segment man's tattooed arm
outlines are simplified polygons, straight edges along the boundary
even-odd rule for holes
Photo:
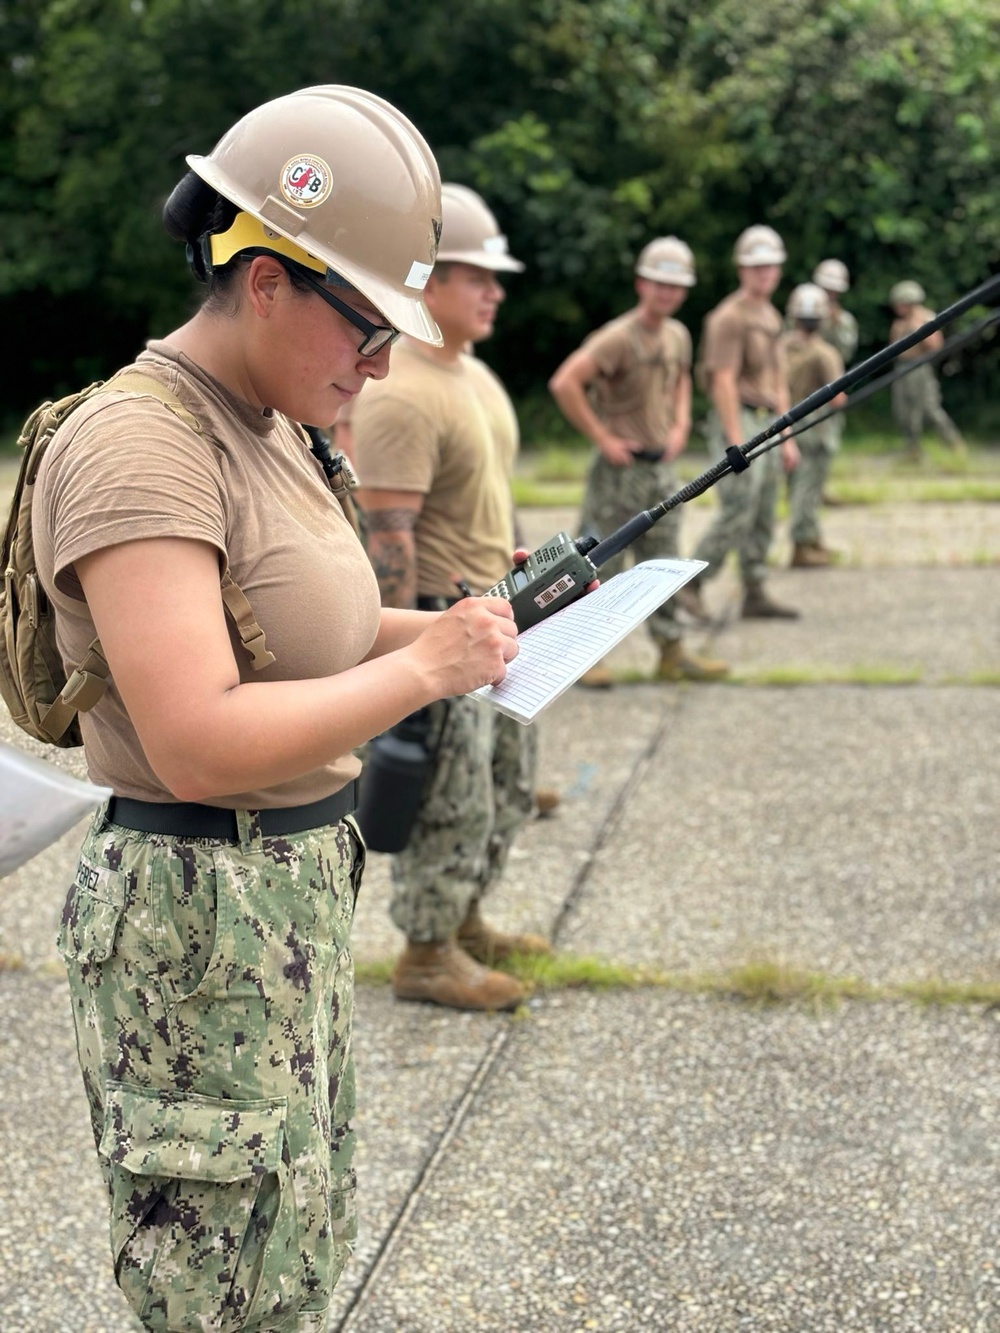
[[[416,549],[414,531],[419,512],[417,508],[392,506],[366,509],[367,551],[378,581],[383,607],[412,608],[416,606],[417,586]]]

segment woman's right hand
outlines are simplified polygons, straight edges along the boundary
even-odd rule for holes
[[[410,646],[432,683],[437,698],[464,694],[485,685],[498,684],[505,677],[507,665],[518,652],[517,631],[511,606],[504,598],[497,596],[462,598],[440,615]]]

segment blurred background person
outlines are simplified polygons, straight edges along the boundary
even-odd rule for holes
[[[836,415],[809,427],[808,417],[798,424],[796,439],[800,454],[799,464],[789,476],[790,510],[790,530],[793,547],[790,565],[797,568],[825,567],[831,563],[834,554],[823,544],[819,521],[819,511],[833,453],[837,446],[834,425],[841,417]],[[829,300],[823,289],[812,283],[798,285],[790,295],[786,313],[793,326],[782,338],[791,401],[797,403],[843,374],[844,364],[839,352],[822,337],[822,323],[829,315]],[[822,415],[847,401],[842,391],[815,415]]]
[[[669,235],[647,243],[636,260],[634,285],[638,300],[632,309],[593,332],[559,367],[549,381],[549,389],[567,420],[590,439],[595,447],[588,475],[580,520],[580,532],[604,538],[636,514],[657,504],[678,489],[673,463],[687,445],[691,426],[691,337],[686,327],[674,317],[697,280],[693,254],[685,242]],[[706,620],[703,609],[682,590],[653,613],[646,623],[660,653],[654,676],[661,680],[712,680],[727,676],[729,668],[724,662],[697,655],[684,647],[675,609],[678,601]],[[611,578],[629,562],[679,556],[680,507],[670,511],[626,551],[601,566],[601,578]],[[614,682],[610,670],[602,661],[580,678],[583,685],[605,688]]]
[[[906,456],[916,461],[922,457],[922,440],[925,421],[930,423],[939,436],[955,453],[965,453],[965,445],[960,432],[942,406],[939,382],[933,364],[926,364],[915,368],[891,384],[893,416],[902,434]],[[889,302],[894,314],[889,335],[890,342],[903,337],[934,317],[934,312],[925,306],[926,295],[922,286],[914,280],[903,280],[895,284],[890,291]],[[940,329],[921,342],[903,352],[897,359],[897,364],[902,367],[944,347],[944,335]]]
[[[712,459],[724,457],[726,448],[744,443],[789,409],[790,401],[781,342],[782,318],[770,299],[780,280],[787,252],[779,235],[769,226],[755,225],[742,231],[732,252],[740,286],[706,317],[700,349],[699,378],[711,401],[708,442]],[[744,618],[798,618],[799,612],[772,599],[765,587],[768,553],[772,543],[782,468],[790,472],[799,462],[796,441],[787,438],[744,471],[724,477],[713,487],[718,498],[717,515],[693,551],[694,558],[706,561],[709,567],[688,585],[699,599],[705,582],[717,575],[730,550],[738,553],[743,593],[741,613]]]

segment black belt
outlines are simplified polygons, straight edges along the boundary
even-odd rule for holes
[[[646,450],[632,451],[632,455],[635,460],[650,463],[657,463],[663,460],[664,455],[664,451]]]
[[[107,821],[132,830],[184,838],[204,838],[240,842],[236,811],[194,803],[155,803],[113,796],[108,803]],[[355,778],[340,790],[316,802],[292,807],[259,809],[256,813],[261,836],[287,835],[338,823],[357,806],[358,782]]]
[[[418,595],[416,605],[420,611],[444,611],[461,599],[456,597],[448,597],[441,595]]]

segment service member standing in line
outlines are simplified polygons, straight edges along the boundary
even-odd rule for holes
[[[850,272],[842,261],[833,258],[821,260],[814,271],[812,281],[826,293],[829,305],[829,312],[822,322],[819,331],[823,339],[839,353],[845,368],[853,363],[858,348],[859,334],[856,318],[841,304],[841,296],[850,290]],[[833,453],[839,449],[846,423],[845,413],[841,411],[829,419],[829,433]],[[824,503],[832,503],[829,497],[824,497]],[[793,392],[792,400],[797,401]]]
[[[635,269],[636,306],[594,332],[564,361],[549,381],[549,388],[567,420],[591,440],[596,448],[588,475],[580,524],[581,532],[605,538],[628,519],[671,495],[677,489],[673,463],[688,442],[691,424],[691,337],[685,326],[673,317],[696,281],[693,253],[684,242],[672,236],[653,240],[640,252]],[[662,680],[714,680],[728,675],[728,664],[686,651],[676,616],[676,603],[692,606],[683,590],[653,613],[647,624],[660,652],[655,676]],[[672,510],[625,552],[601,567],[602,579],[616,575],[630,557],[637,561],[678,556],[681,509]],[[601,662],[580,678],[583,685],[611,686],[611,671]]]
[[[114,790],[88,830],[60,929],[92,1126],[109,1191],[115,1278],[146,1330],[225,1329],[235,1333],[317,1333],[326,1327],[332,1290],[353,1246],[354,1220],[351,924],[365,856],[353,817],[357,746],[425,704],[499,679],[518,648],[511,609],[496,598],[473,599],[440,615],[383,609],[365,552],[296,422],[329,422],[366,381],[384,376],[399,332],[433,343],[440,335],[421,300],[440,230],[440,179],[430,148],[412,125],[383,99],[354,88],[327,85],[289,94],[250,111],[206,156],[197,156],[163,208],[167,232],[185,248],[206,297],[191,319],[143,352],[127,375],[76,408],[48,443],[33,494],[33,545],[67,672],[81,664],[93,707],[80,717],[89,774]]]
[[[358,398],[352,416],[353,441],[362,484],[358,494],[365,512],[369,551],[385,606],[441,608],[459,598],[456,576],[481,593],[510,569],[515,540],[511,477],[518,446],[518,428],[512,403],[493,371],[464,349],[489,337],[504,293],[497,274],[522,271],[484,200],[467,187],[447,183],[442,189],[443,226],[438,258],[424,295],[445,341],[433,351],[407,338],[395,352],[391,375]],[[458,697],[432,706],[426,730],[435,755],[423,802],[405,849],[393,856],[390,916],[407,940],[391,979],[398,999],[428,1001],[460,1009],[508,1009],[524,998],[521,984],[492,965],[517,952],[549,952],[540,936],[504,934],[483,920],[479,903],[501,875],[514,836],[532,810],[536,733],[471,698]]]
[[[842,306],[840,297],[850,290],[850,275],[845,263],[836,259],[825,259],[816,266],[812,276],[812,282],[827,294],[829,312],[820,325],[820,335],[836,349],[846,367],[851,365],[857,351],[859,337],[857,321],[853,315]],[[841,414],[831,420],[844,420]]]
[[[801,423],[797,438],[800,454],[799,466],[790,475],[790,525],[793,548],[790,566],[800,568],[826,567],[832,562],[833,554],[822,542],[819,518],[824,486],[836,444],[832,428],[840,416],[833,416],[813,426],[807,426],[808,418]],[[786,310],[793,327],[782,336],[791,399],[797,403],[844,373],[844,366],[840,354],[821,335],[822,322],[829,314],[828,296],[818,285],[807,283],[794,288]],[[847,401],[842,391],[822,410],[821,415]]]
[[[933,364],[927,364],[913,369],[891,385],[893,415],[903,435],[907,455],[915,460],[921,458],[924,421],[928,420],[946,443],[957,453],[964,452],[965,446],[960,432],[942,406],[939,382]],[[890,342],[903,337],[934,317],[934,312],[924,306],[926,295],[921,285],[915,281],[905,280],[893,285],[889,300],[895,316],[890,329]],[[897,360],[900,367],[940,349],[944,344],[944,334],[938,329],[926,339],[901,354]]]
[[[711,453],[723,458],[726,447],[742,445],[788,409],[790,402],[781,345],[782,319],[770,298],[779,282],[786,255],[780,236],[770,227],[757,225],[747,228],[737,240],[733,254],[739,277],[739,289],[721,302],[706,318],[699,358],[699,379],[710,396],[709,447]],[[714,488],[720,500],[718,514],[692,553],[709,567],[687,586],[698,596],[706,579],[716,576],[730,550],[738,551],[743,588],[742,616],[746,618],[797,618],[799,612],[774,601],[764,588],[768,552],[772,542],[782,466],[791,472],[800,457],[794,439],[786,439],[759,458],[746,471],[722,478]]]

